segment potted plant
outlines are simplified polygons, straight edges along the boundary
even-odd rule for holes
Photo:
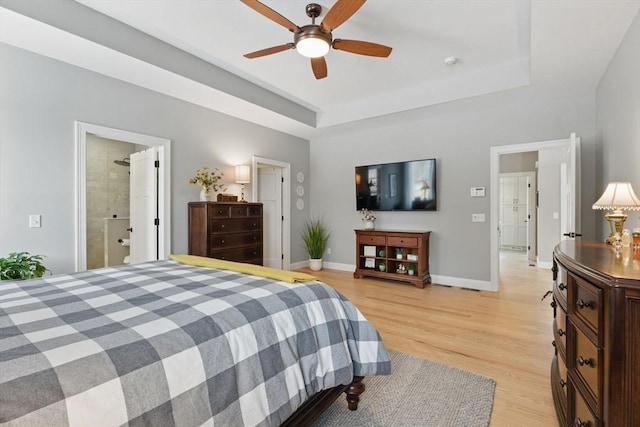
[[[416,267],[414,263],[409,263],[407,266],[407,271],[409,275],[414,275],[415,273],[415,269]]]
[[[27,252],[13,252],[4,258],[0,258],[0,280],[23,280],[42,277],[42,276],[47,269],[42,263],[43,256],[37,255],[31,255]]]
[[[382,272],[384,272],[386,269],[386,265],[384,261],[380,261],[378,265],[379,270]]]
[[[306,249],[310,259],[309,265],[311,270],[318,271],[322,269],[322,258],[326,248],[328,240],[330,234],[320,219],[314,219],[316,220],[311,220],[306,223],[302,232],[302,237],[306,247]]]

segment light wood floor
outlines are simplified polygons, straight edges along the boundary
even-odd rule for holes
[[[501,288],[499,292],[476,291],[432,285],[422,289],[404,283],[365,278],[354,279],[351,272],[327,270],[312,273],[351,300],[378,330],[387,347],[446,364],[493,378],[497,381],[491,427],[512,426],[558,427],[553,405],[549,376],[551,360],[553,356],[552,311],[549,298],[541,301],[542,295],[552,286],[551,270],[528,266],[524,255],[517,252],[503,252],[500,257],[501,269]]]

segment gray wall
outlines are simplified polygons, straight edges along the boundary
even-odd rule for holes
[[[616,181],[630,181],[636,193],[640,198],[640,13],[635,18],[599,84],[596,91],[597,113],[597,186],[597,197],[603,192],[609,182]],[[604,212],[598,210],[598,236],[603,240],[609,233],[609,225],[604,219]],[[625,226],[627,228],[640,227],[640,215],[636,212],[628,212],[629,218]]]
[[[311,169],[314,179],[311,188],[311,213],[325,217],[334,232],[329,243],[333,253],[324,257],[326,262],[355,264],[355,243],[354,228],[361,228],[362,224],[355,208],[354,166],[394,161],[433,157],[437,159],[438,212],[380,212],[375,227],[387,229],[431,229],[431,274],[484,281],[490,281],[490,173],[489,169],[490,147],[513,144],[565,139],[574,131],[582,138],[582,169],[594,169],[595,115],[594,93],[568,94],[546,93],[533,86],[445,104],[341,126],[326,131],[311,140]],[[588,237],[593,229],[593,212],[583,204],[583,231]],[[594,185],[592,176],[585,174],[582,179],[583,199],[590,200]],[[470,198],[469,191],[474,185],[487,187],[487,196],[483,198]],[[471,213],[486,213],[486,223],[471,223]]]
[[[74,270],[75,219],[74,214],[74,182],[75,164],[74,120],[171,139],[172,143],[172,252],[180,253],[187,251],[187,203],[198,199],[199,188],[186,182],[200,166],[222,167],[229,179],[233,178],[233,164],[251,164],[252,154],[291,163],[292,171],[303,171],[312,183],[309,171],[309,141],[268,129],[82,69],[5,45],[0,44],[0,223],[0,257],[11,251],[25,251],[46,256],[45,263],[55,274]],[[297,250],[298,231],[306,219],[307,212],[292,209],[292,263],[306,259],[306,255]],[[28,214],[42,214],[42,228],[28,228]],[[295,194],[295,186],[291,185],[291,194]]]

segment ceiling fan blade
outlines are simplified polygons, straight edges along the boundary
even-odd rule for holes
[[[269,19],[283,26],[288,29],[294,33],[300,31],[300,28],[295,24],[277,12],[260,2],[256,0],[241,0],[241,2],[248,6]]]
[[[333,49],[342,50],[352,53],[363,55],[381,57],[388,57],[393,49],[390,47],[375,43],[356,40],[351,40],[335,39],[333,43]]]
[[[292,43],[288,43],[283,45],[275,46],[268,48],[245,54],[243,56],[249,59],[252,59],[268,55],[273,54],[294,48],[296,46]]]
[[[321,23],[321,27],[326,31],[330,32],[342,24],[352,16],[367,0],[338,0],[328,12]]]
[[[326,61],[324,57],[319,57],[315,58],[311,58],[311,63],[312,69],[316,79],[321,79],[327,77],[327,73],[328,74]]]

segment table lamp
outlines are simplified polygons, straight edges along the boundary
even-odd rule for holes
[[[241,198],[240,202],[247,202],[244,198],[244,184],[250,183],[250,167],[247,165],[236,165],[235,168],[235,182],[241,184]]]
[[[605,214],[605,219],[610,223],[610,235],[606,238],[605,242],[612,245],[616,240],[616,233],[621,237],[624,224],[628,216],[622,210],[640,210],[640,200],[636,195],[633,190],[630,182],[613,182],[608,184],[607,188],[599,199],[591,206],[595,210],[606,210],[610,211]]]

